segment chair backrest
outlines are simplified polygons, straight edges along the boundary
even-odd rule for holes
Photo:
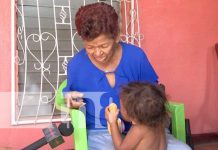
[[[186,129],[185,120],[184,109],[184,105],[183,103],[173,102],[169,101],[166,105],[166,107],[167,111],[171,113],[171,127],[172,127],[171,129],[172,133],[177,139],[181,141],[186,142]],[[158,85],[160,89],[164,92],[165,92],[165,85],[161,83]]]
[[[78,150],[86,150],[88,149],[87,138],[86,123],[86,119],[84,114],[82,111],[75,109],[71,109],[67,108],[65,102],[64,103],[63,89],[66,85],[67,84],[67,80],[66,80],[64,81],[63,81],[58,90],[56,95],[55,104],[56,108],[62,111],[69,113],[71,117],[71,122],[74,128],[74,133],[73,133],[75,149]],[[185,120],[184,109],[184,104],[182,103],[172,102],[168,102],[166,105],[166,109],[171,113],[172,123],[171,121],[172,127],[172,133],[177,139],[181,141],[186,142]]]
[[[166,105],[166,107],[167,111],[171,113],[171,120],[172,130],[172,134],[179,140],[184,142],[185,144],[186,142],[186,138],[185,121],[184,109],[184,105],[183,103],[173,102],[168,102]]]

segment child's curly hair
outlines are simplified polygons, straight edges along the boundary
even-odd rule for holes
[[[165,93],[157,86],[159,85],[153,85],[149,83],[136,82],[132,82],[123,87],[122,88],[120,94],[120,98],[123,104],[123,106],[126,110],[129,117],[134,118],[140,123],[146,125],[150,127],[156,127],[164,123],[165,120],[167,116],[167,113],[165,108],[165,104],[167,100]]]
[[[82,38],[84,40],[91,40],[97,37],[101,34],[105,34],[111,37],[111,38],[115,38],[118,36],[119,30],[118,15],[113,7],[105,3],[102,2],[98,3],[95,3],[87,5],[81,7],[76,14],[75,19],[75,23],[78,33]]]

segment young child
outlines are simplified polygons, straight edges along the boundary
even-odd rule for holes
[[[105,114],[106,118],[110,125],[113,142],[116,150],[128,150],[132,149],[137,150],[167,150],[166,139],[164,129],[164,124],[167,114],[165,108],[165,104],[167,100],[165,94],[155,86],[147,83],[133,82],[125,86],[121,89],[120,98],[120,109],[123,119],[132,123],[132,126],[127,134],[123,140],[118,128],[117,123],[117,117],[119,112],[118,108],[114,113],[109,111],[109,106],[105,110]]]

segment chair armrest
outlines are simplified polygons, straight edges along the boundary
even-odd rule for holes
[[[74,109],[72,109],[71,113],[70,111],[71,119],[71,123],[73,124],[74,130],[74,139],[75,149],[78,150],[88,150],[87,137],[86,123],[86,119],[84,113],[82,111]]]
[[[67,80],[64,80],[59,87],[57,92],[56,94],[55,105],[58,110],[66,112],[66,113],[70,114],[71,118],[71,122],[74,128],[74,133],[73,133],[75,149],[78,150],[88,150],[87,138],[86,123],[86,119],[84,114],[82,111],[75,109],[71,109],[67,108],[65,103],[64,100],[64,96],[62,92],[64,87],[66,86],[67,82]]]
[[[184,142],[185,144],[186,142],[186,138],[185,121],[184,109],[184,105],[183,103],[173,102],[168,102],[166,105],[166,107],[167,111],[171,113],[172,123],[172,134],[179,140]]]

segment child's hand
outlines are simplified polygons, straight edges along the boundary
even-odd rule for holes
[[[105,108],[105,117],[109,123],[110,124],[116,123],[115,124],[117,123],[118,113],[119,115],[119,109],[117,109],[113,112],[110,112],[109,107],[109,106]]]

